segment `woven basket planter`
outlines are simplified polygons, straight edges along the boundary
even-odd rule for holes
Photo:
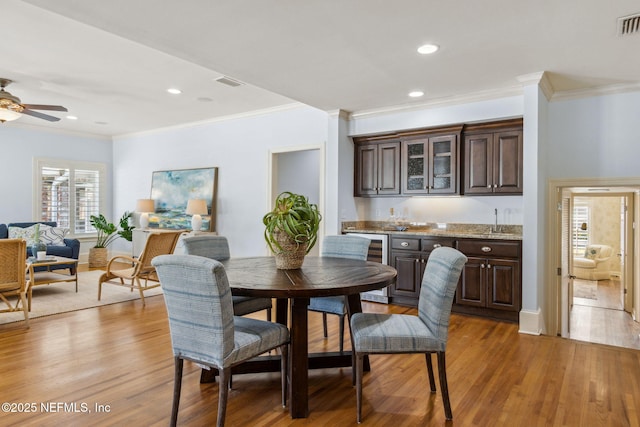
[[[102,268],[106,267],[108,261],[107,259],[108,253],[107,248],[97,248],[93,247],[95,248],[90,248],[89,253],[89,268]]]
[[[280,252],[275,254],[276,262],[276,268],[278,269],[287,270],[298,269],[302,266],[306,252],[306,243],[297,243],[290,238],[286,233],[276,232],[274,234],[274,238],[282,248]]]

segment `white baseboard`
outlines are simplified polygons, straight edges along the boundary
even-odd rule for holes
[[[540,309],[535,311],[525,310],[521,310],[519,314],[519,333],[534,335],[541,335],[543,330],[543,324]]]

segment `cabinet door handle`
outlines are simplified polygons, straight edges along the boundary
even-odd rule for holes
[[[487,252],[491,252],[492,250],[492,248],[488,246],[484,246],[480,249],[484,252],[487,253]]]
[[[493,188],[497,188],[497,184],[495,184],[494,183]]]
[[[480,265],[481,268],[485,268],[485,265],[483,264]]]
[[[437,243],[433,245],[433,248],[439,248],[443,245]]]
[[[489,268],[491,268],[491,264],[487,264],[487,268],[491,269]]]
[[[409,245],[409,243],[405,241],[404,241],[399,244],[403,247],[408,247]]]
[[[491,189],[492,187],[492,185],[490,184],[486,186],[488,187],[487,188]]]

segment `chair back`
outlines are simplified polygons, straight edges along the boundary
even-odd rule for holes
[[[174,356],[208,363],[222,368],[224,359],[234,349],[234,318],[231,293],[226,274],[222,264],[215,260],[191,255],[163,255],[155,258],[152,263],[159,277],[167,309]]]
[[[24,291],[26,284],[26,241],[22,239],[0,239],[0,292],[17,291]]]
[[[202,235],[198,236],[194,236],[183,239],[186,254],[201,256],[221,261],[226,260],[230,258],[230,252],[227,238],[223,236],[213,235]]]
[[[367,260],[370,240],[359,236],[341,235],[324,236],[323,242],[321,256],[326,257],[332,257],[362,260]]]
[[[440,342],[444,351],[448,335],[449,321],[453,299],[462,269],[467,260],[466,256],[454,248],[441,247],[432,251],[428,259],[422,282],[418,308],[418,315],[432,333]]]
[[[138,263],[136,267],[139,273],[143,273],[153,271],[152,261],[156,256],[168,254],[172,254],[182,231],[172,232],[150,233],[148,237],[144,248],[138,259]]]

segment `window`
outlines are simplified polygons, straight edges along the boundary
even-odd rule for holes
[[[35,164],[36,181],[35,190],[35,216],[40,220],[57,222],[60,227],[69,228],[72,235],[93,234],[95,230],[90,223],[90,215],[97,215],[102,211],[104,190],[106,178],[106,165],[99,163],[92,163],[45,159],[36,159]]]
[[[572,220],[573,246],[573,250],[574,256],[580,257],[584,256],[586,248],[589,243],[589,230],[588,230],[590,207],[588,201],[585,199],[574,198],[574,203]]]

